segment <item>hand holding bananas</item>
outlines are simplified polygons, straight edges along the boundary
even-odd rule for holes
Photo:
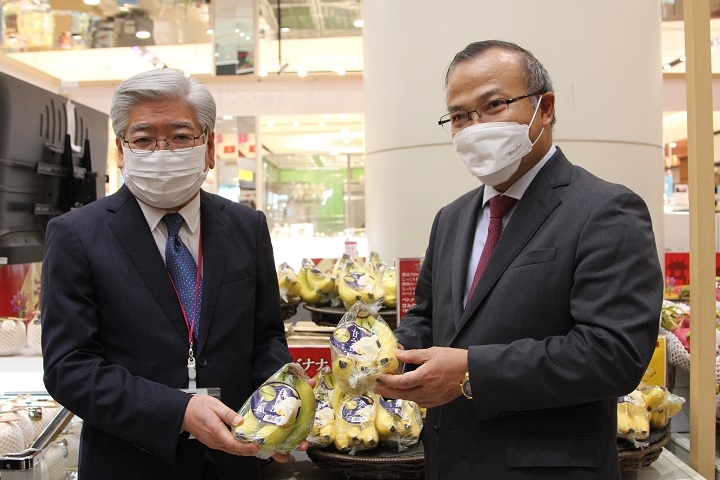
[[[374,392],[386,398],[399,398],[413,401],[423,407],[433,407],[443,405],[461,396],[460,383],[468,369],[468,351],[463,349],[444,347],[432,347],[427,349],[409,350],[400,350],[396,352],[399,362],[419,365],[416,370],[398,375],[380,375],[378,385],[374,388]]]
[[[284,366],[259,387],[244,404],[238,412],[245,419],[241,425],[233,427],[232,432],[241,442],[256,444],[259,448],[256,456],[265,459],[278,453],[287,454],[301,444],[309,434],[315,417],[315,399],[312,387],[305,382],[308,378],[301,366],[295,363],[291,363]]]
[[[397,373],[399,365],[396,355],[397,341],[389,326],[364,303],[356,302],[339,322],[330,338],[332,365],[332,371],[337,385],[343,392],[353,395],[361,395],[373,388],[379,375],[385,373]]]

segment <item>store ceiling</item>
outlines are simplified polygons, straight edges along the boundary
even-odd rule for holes
[[[59,80],[70,84],[86,81],[115,81],[153,67],[148,56],[194,75],[212,75],[214,71],[212,37],[204,31],[212,22],[212,4],[208,1],[192,2],[184,0],[135,0],[137,7],[146,11],[154,22],[156,42],[143,48],[79,49],[9,53],[13,58]],[[361,18],[361,0],[259,0],[259,41],[277,42],[278,35],[283,42],[283,58],[300,58],[302,49],[292,46],[310,39],[335,38],[327,42],[334,55],[317,55],[322,51],[320,46],[310,49],[315,57],[308,71],[335,71],[339,56],[346,55],[345,61],[352,63],[346,70],[362,70],[362,49],[355,43],[338,42],[338,37],[358,37],[362,30],[355,22]],[[345,118],[302,115],[264,117],[260,118],[264,151],[284,168],[299,168],[302,164],[312,168],[331,165],[334,157],[339,165],[347,162],[344,156],[364,151],[362,114],[347,114]],[[672,63],[684,55],[684,28],[682,18],[682,0],[657,0],[662,2],[662,64]],[[85,5],[82,0],[50,0],[53,10],[72,11],[91,11],[106,17],[122,14],[124,8],[115,0],[101,0],[99,5],[92,7]],[[720,0],[711,0],[711,41],[720,37]],[[237,121],[218,120],[218,131],[229,134],[238,129]],[[215,0],[216,8],[224,1],[236,9],[253,0]],[[712,52],[713,73],[720,73],[720,50]],[[685,64],[681,62],[665,71],[683,73]],[[293,74],[302,67],[293,63],[285,74]],[[272,51],[275,67],[285,60]],[[262,48],[255,65],[264,61]],[[289,27],[289,31],[277,32],[281,27]]]

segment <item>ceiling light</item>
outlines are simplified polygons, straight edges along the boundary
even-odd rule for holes
[[[223,115],[223,120],[232,120],[234,117],[231,115]]]
[[[325,127],[325,123],[324,121],[320,121],[318,125],[321,127]]]
[[[259,76],[262,77],[266,77],[268,74],[268,72],[264,70],[260,70],[258,73]]]
[[[214,31],[212,28],[208,28],[207,30],[206,28],[206,34],[211,35],[215,32]]]
[[[101,0],[83,0],[83,3],[87,5],[99,5],[100,1]]]
[[[677,147],[677,143],[675,142],[670,142],[669,146],[672,148],[676,148]]]
[[[285,26],[281,26],[280,29],[281,32],[286,33],[290,31],[290,27]]]
[[[341,76],[346,74],[346,70],[343,68],[341,67],[336,70],[336,73]]]
[[[156,68],[160,69],[165,68],[165,64],[162,62],[157,62],[155,65]]]
[[[669,64],[664,64],[663,67],[664,70],[669,70],[673,67]]]
[[[362,19],[358,19],[353,22],[353,26],[360,28],[364,27],[364,22]]]
[[[235,30],[235,33],[239,33],[240,31],[239,27],[238,29],[237,27]]]
[[[681,55],[683,56],[679,57],[679,59],[681,62],[685,62],[686,61],[686,57],[685,55]]]
[[[144,30],[140,30],[135,33],[136,37],[140,39],[145,39],[150,38],[151,34],[149,31]]]
[[[299,126],[299,122],[295,121],[294,123],[293,121],[293,127],[297,127]]]
[[[297,73],[298,76],[301,77],[306,77],[307,75],[307,71],[304,69],[299,69]]]

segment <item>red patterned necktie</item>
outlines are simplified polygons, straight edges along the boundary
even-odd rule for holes
[[[511,197],[501,195],[490,198],[490,219],[486,241],[474,275],[473,281],[468,296],[468,302],[472,295],[475,289],[502,232],[502,225],[503,219],[509,210],[513,207],[517,200]]]

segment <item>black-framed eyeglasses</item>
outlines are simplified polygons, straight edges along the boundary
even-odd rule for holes
[[[497,98],[484,102],[477,106],[474,110],[478,117],[478,119],[491,118],[507,110],[511,104],[520,100],[538,95],[542,95],[544,92],[538,91],[508,99],[502,98]],[[452,132],[456,132],[468,126],[471,122],[471,117],[470,112],[463,110],[456,110],[445,114],[439,119],[438,124],[447,130],[451,130]]]
[[[198,139],[206,137],[208,131],[204,131],[201,135],[197,136],[183,133],[169,136],[163,139],[158,139],[148,136],[136,136],[129,139],[122,139],[122,142],[134,153],[141,153],[148,154],[153,152],[158,149],[160,142],[164,142],[167,149],[171,151],[189,150],[193,148],[197,145],[203,145],[205,141],[197,143]]]

